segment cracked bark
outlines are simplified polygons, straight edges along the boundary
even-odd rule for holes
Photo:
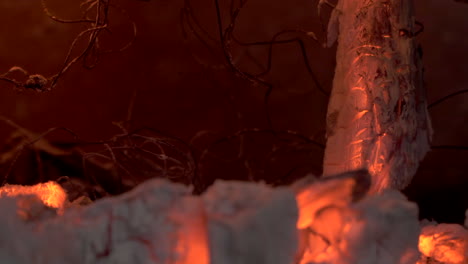
[[[412,11],[412,0],[340,0],[332,13],[328,30],[328,46],[338,41],[336,70],[327,116],[327,143],[324,160],[324,176],[362,168],[369,170],[372,176],[372,192],[379,192],[387,188],[401,189],[408,185],[416,171],[419,163],[430,148],[429,144],[432,132],[422,82],[422,72],[421,61],[416,48],[415,36],[416,27]]]

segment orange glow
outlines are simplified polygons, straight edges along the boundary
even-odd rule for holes
[[[357,62],[365,57],[375,57],[377,56],[371,53],[363,53],[359,55],[353,60],[353,64],[357,63]]]
[[[363,110],[357,113],[352,121],[353,122],[354,122],[362,118],[365,114],[369,112],[368,110]]]
[[[467,237],[463,239],[461,236],[457,238],[453,236],[449,232],[445,232],[435,233],[421,234],[419,240],[419,250],[424,256],[432,258],[440,262],[445,263],[465,263],[466,259],[465,255],[468,249],[468,244]]]
[[[13,197],[21,195],[35,195],[46,205],[53,208],[62,209],[67,198],[67,196],[65,192],[60,185],[55,182],[51,181],[46,183],[42,183],[32,186],[10,185],[6,185],[0,188],[0,197]]]
[[[355,137],[359,137],[360,136],[365,132],[369,129],[368,128],[364,128],[360,130],[356,133]]]
[[[356,140],[349,143],[351,145],[355,144],[359,144],[363,142],[365,140],[360,139],[358,140]]]
[[[355,91],[366,92],[366,88],[365,87],[355,86],[356,87],[352,87],[351,90],[351,91]]]
[[[296,199],[299,210],[299,216],[296,228],[306,236],[305,240],[300,242],[299,250],[303,249],[300,264],[308,263],[312,261],[317,262],[329,260],[331,256],[337,256],[346,252],[346,241],[339,242],[341,236],[349,231],[350,223],[346,222],[341,210],[349,205],[355,183],[353,178],[348,179],[332,180],[320,182],[313,182],[314,188],[304,188],[296,193]],[[177,264],[210,264],[209,241],[207,231],[207,221],[202,201],[197,197],[185,197],[179,204],[174,206],[170,216],[179,226],[177,233],[177,244],[175,248],[177,259],[173,262]],[[454,228],[437,230],[433,227],[425,227],[419,238],[419,251],[424,256],[438,261],[442,263],[465,263],[465,252],[468,252],[468,238],[466,234]],[[66,192],[55,182],[49,182],[30,186],[8,185],[0,188],[0,197],[13,197],[21,195],[36,195],[45,205],[62,210],[66,199]],[[305,231],[309,229],[314,230],[319,230],[322,235],[330,240],[330,245],[321,237],[312,232]],[[427,263],[422,259],[415,264]]]
[[[180,205],[177,205],[171,215],[173,220],[180,224],[180,228],[177,234],[178,242],[175,249],[179,258],[173,263],[177,264],[209,264],[209,254],[206,215],[205,217],[202,201],[196,197],[186,197],[181,201]],[[183,215],[179,213],[183,211]]]
[[[354,188],[356,183],[352,177],[347,179],[333,180],[313,183],[313,188],[307,188],[296,194],[296,199],[299,210],[299,218],[297,223],[297,227],[302,236],[299,242],[299,253],[301,257],[299,264],[329,262],[331,257],[340,255],[338,244],[342,247],[347,246],[344,241],[339,241],[349,227],[349,223],[346,222],[342,211],[350,205]],[[317,235],[314,231],[318,231],[321,235]]]
[[[297,229],[303,229],[309,227],[315,219],[317,211],[318,211],[327,206],[346,206],[350,201],[350,197],[352,197],[352,193],[355,182],[352,178],[339,181],[333,181],[318,183],[314,184],[314,188],[303,190],[296,195],[296,198],[299,210],[299,218],[297,224]]]
[[[419,239],[419,248],[420,252],[427,256],[428,254],[429,256],[432,250],[433,252],[433,250],[435,246],[435,242],[433,236],[429,236],[421,235]]]

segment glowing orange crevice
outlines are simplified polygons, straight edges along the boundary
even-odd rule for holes
[[[13,197],[23,195],[35,195],[46,205],[50,207],[59,209],[63,209],[67,196],[65,192],[59,184],[55,182],[52,181],[44,183],[40,183],[33,186],[11,185],[6,185],[0,188],[0,197]]]

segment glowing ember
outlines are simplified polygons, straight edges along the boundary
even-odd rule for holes
[[[13,197],[23,195],[35,195],[46,205],[53,208],[62,209],[67,198],[67,196],[65,192],[60,185],[55,182],[51,181],[46,183],[42,183],[32,186],[10,185],[6,185],[0,188],[0,197]]]
[[[417,208],[398,191],[388,190],[380,194],[367,194],[369,174],[357,171],[321,180],[311,177],[297,183],[290,188],[271,189],[267,186],[248,183],[217,183],[201,197],[188,195],[189,189],[166,182],[157,181],[133,190],[127,194],[100,201],[82,211],[74,211],[60,216],[40,233],[25,231],[23,241],[34,239],[42,240],[40,236],[55,237],[54,241],[59,241],[64,237],[87,233],[87,239],[106,239],[98,240],[106,255],[91,253],[88,257],[98,259],[105,256],[111,263],[121,257],[120,252],[128,251],[126,257],[136,254],[144,261],[149,259],[151,263],[164,263],[159,261],[163,251],[174,264],[242,263],[299,263],[420,264],[468,264],[468,230],[459,225],[426,223],[421,231],[417,217]],[[27,195],[36,195],[29,197],[18,197],[16,201],[3,200],[6,217],[0,219],[6,223],[14,223],[19,226],[10,230],[28,230],[23,224],[33,221],[40,222],[48,212],[38,211],[36,203],[63,210],[66,197],[64,190],[54,181],[33,186],[6,185],[0,189],[0,198]],[[74,244],[59,244],[66,247],[69,254],[79,251]],[[144,234],[134,228],[146,225]],[[174,192],[172,200],[167,198],[168,192]],[[17,210],[17,214],[8,213],[8,209]],[[63,257],[59,253],[53,257],[59,259]],[[142,246],[132,247],[135,241]],[[15,207],[5,205],[12,202]],[[27,244],[14,244],[19,247]],[[162,252],[161,245],[165,245]]]
[[[316,197],[322,207],[314,211],[313,218],[308,221],[309,226],[301,231],[301,244],[300,248],[301,264],[316,263],[337,263],[382,264],[415,264],[418,258],[417,246],[419,231],[419,224],[417,220],[417,209],[415,205],[407,201],[401,193],[388,190],[378,195],[369,195],[358,202],[353,202],[344,195],[340,198],[337,194],[346,192],[347,188],[345,184],[334,193],[330,192],[326,193],[324,197]],[[327,195],[329,203],[322,203]],[[298,222],[298,226],[302,226],[306,221]],[[336,201],[341,200],[341,204]],[[313,205],[313,201],[308,201]],[[424,262],[420,264],[428,264]]]
[[[307,228],[313,221],[318,211],[330,206],[340,207],[344,207],[351,202],[353,188],[355,184],[354,179],[350,178],[342,181],[337,181],[319,182],[315,183],[314,188],[305,189],[296,195],[296,198],[299,209],[299,219],[297,223],[297,228],[302,229]]]
[[[440,224],[438,225],[431,225],[423,227],[420,237],[419,244],[419,249],[423,256],[418,263],[419,264],[431,263],[425,259],[431,259],[442,263],[451,264],[463,264],[468,262],[468,230],[459,225],[453,224]]]
[[[203,202],[195,197],[186,197],[181,199],[180,203],[176,205],[171,214],[171,219],[178,223],[179,229],[177,232],[177,240],[176,251],[179,257],[175,263],[176,264],[210,264],[209,255],[207,231],[207,223],[206,216],[203,210]]]

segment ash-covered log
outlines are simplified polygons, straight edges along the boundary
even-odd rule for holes
[[[53,209],[47,206],[34,195],[24,195],[24,191],[15,197],[5,197],[0,200],[0,209],[2,213],[0,220],[0,263],[24,264],[37,263],[110,263],[114,264],[163,263],[183,264],[270,263],[291,263],[297,249],[297,208],[294,193],[287,188],[273,189],[262,184],[233,182],[218,182],[202,197],[192,196],[188,187],[162,180],[150,180],[130,192],[117,197],[103,199],[89,206],[80,208],[70,207],[61,214],[54,214]],[[29,189],[21,186],[20,190]]]
[[[0,263],[29,264],[61,263],[114,264],[126,263],[179,264],[288,264],[305,263],[414,264],[419,257],[418,248],[419,224],[417,218],[417,207],[397,191],[389,190],[379,194],[368,194],[369,176],[364,170],[321,179],[310,176],[289,187],[274,188],[260,183],[219,181],[201,196],[193,196],[188,187],[163,180],[151,180],[120,196],[102,199],[84,207],[68,206],[62,210],[49,207],[34,195],[24,195],[24,190],[31,187],[22,187],[23,194],[0,198]]]
[[[190,196],[190,190],[184,186],[154,179],[142,185],[132,191],[118,197],[100,200],[88,207],[68,209],[61,215],[40,214],[48,211],[40,199],[33,199],[29,196],[8,197],[0,199],[2,214],[0,218],[0,262],[16,264],[45,263],[53,264],[74,263],[111,263],[115,264],[142,263],[165,263],[188,264],[196,257],[199,264],[207,264],[208,250],[206,246],[206,232],[201,199]],[[34,209],[36,215],[24,214]]]

